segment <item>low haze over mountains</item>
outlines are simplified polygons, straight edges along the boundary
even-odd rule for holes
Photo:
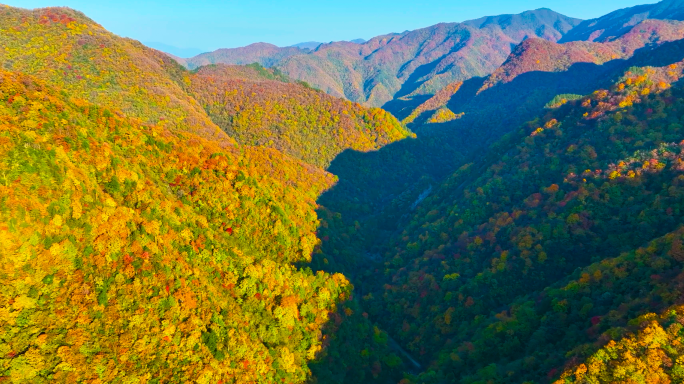
[[[594,20],[581,21],[544,9],[435,26],[356,41],[323,43],[308,42],[285,48],[263,43],[183,57],[184,51],[118,37],[77,10],[0,8],[0,287],[0,383],[182,383],[461,384],[681,383],[684,377],[684,1],[666,1],[619,10]]]

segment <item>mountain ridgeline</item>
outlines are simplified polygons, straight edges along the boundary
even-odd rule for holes
[[[191,68],[211,63],[238,64],[248,64],[252,61],[268,67],[274,66],[290,77],[304,81],[332,95],[371,106],[379,107],[396,98],[403,97],[412,97],[433,93],[452,82],[490,73],[504,61],[513,47],[529,36],[556,41],[581,21],[544,9],[518,14],[490,17],[459,23],[444,23],[418,30],[375,37],[362,44],[350,42],[335,42],[321,45],[309,53],[295,47],[280,48],[262,43],[234,49],[222,49],[185,60],[184,64]]]
[[[187,77],[189,93],[197,100],[222,130],[242,144],[274,147],[285,153],[325,169],[335,157],[345,149],[363,151],[376,150],[385,145],[412,135],[392,115],[379,108],[365,108],[356,103],[334,97],[311,88],[304,82],[289,83],[287,78],[275,71],[266,69],[255,64],[248,67],[231,67],[223,65],[214,65],[200,68],[196,73]]]
[[[76,10],[0,8],[0,262],[0,381],[14,384],[62,382],[139,383],[483,384],[678,383],[684,379],[684,1],[667,1],[623,9],[594,20],[577,20],[546,9],[435,26],[353,42],[305,43],[283,49],[262,43],[180,59],[114,35]]]

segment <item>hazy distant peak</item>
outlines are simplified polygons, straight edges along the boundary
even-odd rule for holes
[[[292,45],[291,47],[297,47],[295,48],[314,50],[323,43],[319,42],[311,41],[307,42],[304,42]]]
[[[551,25],[564,32],[568,31],[580,23],[582,20],[566,16],[547,8],[542,8],[535,10],[527,11],[517,14],[507,14],[492,16],[487,16],[480,18],[462,22],[462,24],[477,28],[484,28],[490,26],[496,25],[504,29],[510,26],[516,26],[524,25],[526,20],[537,20]]]
[[[310,42],[304,42],[292,45],[289,47],[294,47],[302,49],[308,49],[312,51],[317,49],[320,46],[324,44],[330,44],[334,42],[325,43],[313,41],[308,41]],[[358,38],[351,40],[347,41],[343,41],[341,42],[346,42],[358,44],[363,44],[367,42],[368,41],[362,38]]]
[[[248,45],[242,48],[260,48],[265,49],[263,48],[271,49],[275,49],[279,48],[279,47],[273,44],[264,42],[257,42]]]

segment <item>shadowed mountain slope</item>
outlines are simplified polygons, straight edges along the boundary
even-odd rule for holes
[[[637,25],[618,39],[606,43],[586,42],[555,43],[539,39],[529,39],[517,46],[504,64],[485,79],[472,79],[465,82],[446,103],[436,104],[431,108],[417,107],[416,122],[411,127],[418,132],[429,129],[435,129],[433,125],[420,126],[436,109],[444,105],[457,114],[464,113],[458,120],[443,124],[443,129],[470,130],[473,135],[488,135],[492,137],[507,133],[507,129],[520,124],[538,113],[558,95],[584,95],[600,86],[608,87],[618,74],[650,57],[653,52],[669,52],[666,46],[675,47],[682,45],[677,40],[684,38],[684,23],[678,21],[648,20]],[[653,56],[653,66],[658,64]],[[672,58],[676,58],[677,54],[671,53]]]
[[[466,164],[443,182],[405,183],[405,190],[375,205],[363,200],[374,192],[370,187],[355,195],[355,180],[340,172],[340,182],[318,200],[333,212],[320,213],[325,223],[318,234],[324,239],[320,254],[314,253],[313,265],[323,270],[344,270],[351,278],[369,316],[426,368],[422,374],[406,378],[407,383],[551,382],[565,369],[633,330],[631,319],[680,303],[683,260],[680,251],[669,251],[681,238],[682,207],[679,193],[684,165],[682,118],[684,94],[675,85],[682,76],[682,39],[640,52],[601,77],[609,84],[609,90],[602,90],[543,113],[478,153],[451,162]],[[375,158],[394,159],[392,165],[376,171],[389,181],[399,164],[413,160],[406,154],[430,153],[431,139],[439,134],[424,130],[413,143],[397,143],[372,154],[344,154],[330,166],[334,172],[356,168],[366,184],[374,179],[366,174],[379,164]],[[453,136],[463,135],[463,142],[441,140],[444,157],[448,145],[474,150],[475,143],[493,132],[467,132],[463,129],[448,131]],[[560,79],[573,70],[549,74],[547,80]],[[625,68],[650,64],[658,68]],[[525,80],[523,74],[508,84]],[[336,209],[344,213],[340,219],[334,215]],[[469,90],[476,93],[480,85]]]

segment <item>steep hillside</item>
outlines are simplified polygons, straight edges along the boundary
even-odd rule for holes
[[[436,381],[471,383],[489,380],[496,382],[546,381],[558,377],[567,359],[586,357],[601,345],[599,335],[620,336],[617,328],[651,308],[665,309],[679,300],[681,261],[677,253],[668,253],[674,238],[681,238],[681,231],[662,240],[653,240],[677,230],[683,218],[679,188],[682,178],[684,91],[668,87],[682,76],[682,62],[667,67],[630,72],[610,91],[600,91],[564,106],[504,138],[483,159],[462,168],[429,197],[419,203],[410,223],[402,228],[383,258],[384,279],[366,285],[365,306],[374,319],[423,362],[431,365],[438,375]],[[599,301],[585,300],[583,285],[599,284],[589,292]],[[417,378],[415,382],[433,382],[427,374]],[[645,249],[622,255],[644,245]],[[566,330],[560,339],[557,329]]]
[[[294,46],[281,48],[271,44],[265,43],[255,43],[244,47],[229,49],[221,49],[211,52],[204,53],[197,56],[179,61],[185,66],[192,69],[211,64],[220,64],[245,65],[254,63],[258,63],[263,66],[268,67],[272,67],[288,57],[308,52],[310,49]]]
[[[536,71],[543,72],[560,72],[567,71],[574,65],[581,63],[589,63],[603,65],[613,60],[623,60],[631,58],[637,50],[650,50],[664,43],[684,39],[684,22],[674,21],[646,20],[636,25],[616,39],[605,43],[587,42],[572,42],[560,44],[538,39],[529,39],[519,45],[503,65],[487,78],[479,93],[500,83],[509,83],[522,74]]]
[[[256,82],[273,80],[285,83],[293,83],[294,81],[275,68],[266,68],[257,63],[245,65],[235,65],[213,64],[196,69],[192,73],[200,77],[205,76],[210,76],[217,79],[232,80],[238,80],[252,82]],[[183,79],[187,83],[190,79]]]
[[[154,124],[163,123],[180,130],[197,133],[205,137],[229,142],[229,138],[209,119],[199,105],[183,91],[176,81],[182,70],[173,60],[160,52],[146,47],[136,41],[115,36],[79,12],[66,8],[49,8],[33,10],[7,7],[0,12],[0,38],[4,49],[0,50],[0,64],[4,69],[32,74],[64,89],[71,95],[104,106],[118,110],[129,116],[138,118],[145,122]]]
[[[117,116],[108,109],[77,100],[67,100],[65,92],[50,88],[26,75],[0,72],[0,169],[3,177],[0,187],[0,286],[0,326],[3,342],[0,348],[0,377],[19,383],[138,380],[155,379],[166,382],[303,382],[308,371],[306,364],[321,346],[318,334],[337,298],[345,295],[346,280],[340,275],[315,274],[292,267],[289,263],[306,261],[316,241],[315,197],[331,184],[333,177],[272,150],[250,148],[227,153],[216,143],[192,134],[171,135],[163,127]]]
[[[198,72],[190,77],[189,93],[197,99],[212,119],[227,133],[241,144],[266,146],[276,148],[294,157],[324,168],[341,152],[348,149],[364,152],[376,150],[385,145],[412,136],[411,132],[407,131],[393,116],[380,109],[369,109],[352,102],[334,97],[300,83],[287,83],[275,80],[284,78],[275,70],[256,66],[242,67],[220,65],[200,68]]]
[[[545,384],[641,382],[676,383],[684,380],[684,91],[684,22],[658,18],[678,18],[681,0],[623,10],[577,28],[582,41],[557,42],[579,22],[546,9],[448,24],[374,38],[365,43],[341,42],[320,45],[313,51],[262,44],[205,54],[190,71],[165,54],[111,34],[79,13],[62,7],[30,11],[6,7],[0,14],[0,222],[0,382],[23,383],[60,382],[394,384]],[[388,107],[403,122],[381,109],[364,107],[355,101]]]
[[[617,382],[621,381],[644,382],[677,382],[684,379],[684,367],[682,359],[684,352],[682,348],[684,337],[684,308],[680,306],[675,306],[659,316],[654,313],[647,314],[633,320],[643,325],[636,335],[630,335],[617,342],[611,341],[603,348],[595,353],[586,363],[570,367],[555,384],[563,384],[593,382]]]
[[[681,0],[664,0],[655,4],[647,4],[618,10],[596,19],[588,20],[582,22],[570,31],[562,38],[560,42],[580,41],[594,41],[603,42],[610,41],[622,35],[632,29],[633,26],[647,19],[657,19],[684,20],[684,2]]]
[[[259,65],[204,68],[197,73],[190,73],[165,54],[146,47],[132,40],[116,37],[80,13],[66,8],[50,8],[31,11],[7,7],[0,17],[0,39],[6,47],[0,53],[0,62],[6,69],[32,74],[65,89],[70,95],[123,112],[127,116],[139,118],[146,123],[167,125],[175,130],[197,133],[204,137],[230,143],[238,142],[249,145],[262,145],[277,148],[317,166],[325,167],[339,153],[348,148],[363,151],[374,150],[386,144],[408,137],[410,133],[391,116],[380,110],[370,110],[310,89],[306,84],[294,82],[276,69],[266,69]]]
[[[556,63],[543,64],[546,56],[566,60],[562,55],[553,57],[553,51],[558,45],[530,39],[529,44],[522,44],[516,52],[520,54],[520,61],[515,54],[511,57],[509,74],[519,71],[509,82],[498,81],[495,85],[483,90],[486,79],[473,79],[446,88],[412,115],[406,114],[400,117],[415,119],[409,126],[417,135],[416,140],[404,140],[369,154],[344,153],[336,158],[328,169],[340,178],[339,184],[321,197],[320,202],[333,212],[343,213],[344,226],[353,226],[357,220],[370,229],[357,228],[358,235],[371,249],[377,240],[374,235],[380,229],[390,232],[400,230],[399,218],[412,210],[413,203],[425,193],[429,194],[442,179],[466,163],[481,158],[489,146],[526,121],[546,113],[545,106],[554,104],[554,100],[573,99],[590,93],[600,86],[608,86],[631,66],[662,66],[684,60],[683,40],[668,42],[656,35],[652,40],[644,40],[646,47],[638,50],[636,55],[628,59],[612,59],[602,65],[590,63],[575,63],[566,70],[546,72],[529,68],[556,68]],[[347,256],[335,257],[336,261],[358,258],[363,263],[363,248],[342,252],[339,247],[345,248],[349,241],[331,235],[331,246]],[[676,26],[679,22],[652,21],[665,27]],[[448,96],[455,88],[456,92],[444,105],[442,94]],[[450,120],[443,123],[431,123],[432,118]],[[516,67],[518,62],[531,66]],[[526,52],[526,46],[534,49]],[[351,270],[359,270],[359,265]]]

